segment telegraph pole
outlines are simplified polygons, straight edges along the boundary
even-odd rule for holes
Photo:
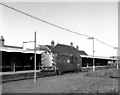
[[[95,65],[94,54],[95,50],[94,49],[94,37],[91,37],[87,39],[92,39],[93,41],[93,71],[95,71]]]
[[[34,83],[36,83],[36,32],[35,30],[34,39]]]
[[[117,50],[117,70],[119,68],[118,63],[119,65],[119,60],[118,56],[119,58],[118,53],[118,47],[115,47],[113,48]]]
[[[93,38],[93,71],[95,71],[95,65],[94,54],[95,50],[94,52],[94,36]]]
[[[24,44],[25,43],[29,43],[34,42],[34,64],[33,62],[34,66],[34,83],[36,83],[36,32],[35,30],[34,37],[34,41],[27,41],[22,43]],[[23,46],[24,46],[24,45],[23,44]]]

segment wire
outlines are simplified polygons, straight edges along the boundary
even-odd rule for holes
[[[90,36],[79,33],[73,31],[62,27],[49,22],[42,19],[36,17],[24,12],[14,8],[5,4],[1,3],[0,4],[2,5],[9,8],[14,10],[18,12],[33,18],[37,20],[41,21],[48,24],[61,29],[64,30],[68,31],[69,32],[83,36],[88,37],[92,37]]]
[[[12,7],[2,3],[0,3],[2,5],[9,8],[14,10],[25,15],[35,19],[43,22],[47,24],[51,25],[60,29],[65,30],[72,33],[83,36],[90,38],[92,38],[92,37],[87,35],[76,32],[73,31],[62,27],[49,22],[42,19],[36,17],[24,12]],[[113,48],[115,48],[115,47],[108,44],[106,44],[106,43],[101,41],[96,38],[93,38],[103,44]]]
[[[114,46],[107,44],[106,43],[101,41],[96,38],[94,39],[101,43],[110,47],[115,48]]]

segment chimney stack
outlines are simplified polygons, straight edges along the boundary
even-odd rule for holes
[[[76,44],[76,49],[79,50],[79,46],[77,45]]]
[[[71,42],[70,45],[71,47],[75,47],[73,45],[73,42]]]
[[[5,41],[3,37],[4,36],[0,36],[0,47],[4,47],[4,41]]]
[[[54,39],[53,41],[52,39],[51,46],[54,47],[55,41],[54,43]]]

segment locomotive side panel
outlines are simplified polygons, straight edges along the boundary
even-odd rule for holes
[[[82,66],[81,68],[82,64],[81,66],[82,61],[81,63],[81,57],[76,56],[62,55],[58,55],[57,57],[56,64],[57,70],[61,72],[75,71],[81,71],[81,70]]]

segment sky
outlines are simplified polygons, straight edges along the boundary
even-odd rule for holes
[[[118,3],[116,2],[4,2],[4,4],[6,4],[17,9],[32,15],[36,17],[52,23],[59,26],[63,27],[76,32],[90,36],[93,36],[98,39],[106,43],[116,47],[118,46]],[[0,18],[1,23],[0,24],[1,28],[0,36],[4,36],[5,41],[5,45],[20,46],[22,46],[22,42],[25,41],[33,41],[34,39],[34,33],[36,30],[37,36],[37,44],[42,45],[50,45],[52,40],[54,40],[56,45],[57,43],[62,44],[69,45],[72,41],[74,46],[78,45],[80,50],[84,50],[87,54],[92,55],[92,40],[90,40],[86,37],[75,34],[55,27],[45,23],[29,17],[25,15],[8,8],[0,5],[0,16],[3,18]],[[101,43],[95,40],[95,45],[94,43],[95,51],[95,56],[113,56],[117,55],[117,51],[116,50]],[[27,47],[31,47],[31,48],[35,45],[32,43],[27,43]]]

